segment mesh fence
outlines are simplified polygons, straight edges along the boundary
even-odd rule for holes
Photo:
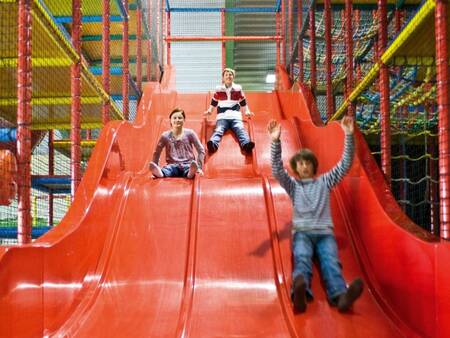
[[[389,66],[390,76],[391,134],[392,138],[391,155],[392,176],[391,183],[392,191],[398,202],[403,209],[415,222],[431,232],[438,233],[438,227],[436,215],[439,215],[439,207],[437,194],[439,190],[438,183],[437,114],[434,73],[432,67],[414,66]],[[375,82],[370,88],[363,93],[357,105],[357,120],[361,130],[366,134],[374,155],[380,164],[380,114],[379,91]]]
[[[0,2],[0,129],[6,131],[16,127],[16,114],[17,104],[15,98],[17,98],[17,4],[5,3]],[[15,198],[10,205],[0,205],[0,228],[17,228],[17,198]],[[9,150],[15,153],[15,143],[13,139],[11,142],[0,142],[0,149]],[[0,172],[1,180],[5,178],[6,173]]]
[[[32,34],[31,38],[32,54],[32,93],[31,104],[32,108],[31,189],[30,193],[33,236],[36,230],[59,223],[70,204],[70,130],[71,126],[70,117],[72,107],[71,68],[78,58],[71,41],[72,25],[72,1],[37,0],[32,2]],[[101,85],[102,74],[98,70],[102,60],[101,49],[101,24],[102,2],[83,1],[82,11],[83,15],[82,58],[80,75],[81,89],[80,96],[81,100],[80,115],[82,152],[80,162],[81,176],[84,171],[93,146],[83,141],[96,139],[102,126],[102,106],[109,98]],[[17,76],[18,42],[17,22],[18,7],[15,2],[0,2],[0,128],[14,130],[17,123]],[[122,66],[122,35],[123,14],[118,1],[112,1],[111,6],[111,64],[112,68],[111,87],[111,119],[122,119],[122,69],[116,70]],[[0,206],[0,237],[10,236],[4,229],[17,227],[17,199],[7,206]],[[138,99],[140,94],[135,84],[137,69],[132,65],[129,80],[130,117],[134,120]],[[130,41],[131,59],[135,60],[137,52],[136,39],[136,3],[130,16]],[[0,149],[8,149],[15,153],[16,144],[15,139],[10,142],[0,142]],[[143,44],[143,53],[147,53],[148,44]],[[54,137],[53,141],[48,140],[51,132]],[[8,239],[7,243],[14,243],[13,239]],[[118,99],[119,103],[114,102],[114,98]]]
[[[437,129],[435,74],[435,65],[419,63],[408,65],[404,62],[394,62],[389,66],[390,84],[390,109],[392,144],[392,176],[391,185],[393,194],[404,211],[418,224],[434,233],[438,232],[437,216],[439,212],[438,198]],[[376,10],[368,8],[354,7],[352,16],[353,38],[353,59],[355,85],[365,77],[376,61],[378,19]],[[380,138],[380,90],[376,79],[359,96],[356,105],[356,117],[360,130],[364,133],[375,158],[381,166]],[[346,66],[345,19],[344,10],[334,6],[331,13],[332,73],[332,89],[336,108],[340,107],[345,96]],[[327,119],[326,112],[325,23],[323,7],[317,5],[315,14],[316,76],[317,82],[316,95],[318,108],[324,121]],[[306,22],[303,37],[303,60],[304,82],[311,85],[311,75],[309,13],[311,1],[303,1],[302,22]],[[409,7],[396,13],[393,9],[388,11],[388,43],[392,42],[400,31],[417,12],[417,8]],[[293,76],[298,79],[299,67],[295,50],[290,54],[294,56]],[[293,16],[294,37],[298,34],[297,15]],[[297,13],[296,3],[291,13]],[[285,15],[289,15],[288,7]]]

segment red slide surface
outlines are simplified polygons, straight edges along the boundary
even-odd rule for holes
[[[289,298],[291,279],[291,206],[288,197],[271,176],[269,146],[266,124],[272,117],[282,121],[283,158],[285,163],[300,146],[312,148],[318,155],[320,172],[326,171],[338,161],[343,147],[343,133],[338,123],[320,126],[307,92],[301,89],[268,93],[248,93],[248,102],[255,115],[246,125],[257,145],[251,157],[242,154],[234,137],[226,133],[217,153],[206,158],[205,176],[193,179],[152,179],[147,166],[160,133],[169,128],[167,115],[173,107],[179,106],[186,110],[188,128],[196,130],[204,143],[212,131],[213,123],[204,121],[202,114],[209,104],[210,94],[179,94],[149,84],[143,96],[135,123],[117,122],[109,124],[102,132],[72,206],[60,225],[32,244],[18,248],[0,248],[0,337],[7,337],[297,337],[450,337],[450,247],[423,232],[403,214],[390,194],[360,134],[356,133],[357,153],[350,173],[332,194],[332,208],[343,271],[347,281],[362,275],[367,288],[350,313],[342,314],[328,304],[316,268],[312,287],[315,297],[304,314],[294,315]]]

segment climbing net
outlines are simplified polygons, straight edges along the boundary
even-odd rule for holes
[[[392,191],[400,206],[416,223],[433,232],[438,232],[438,214],[437,139],[436,74],[434,60],[421,57],[414,58],[396,58],[389,66],[390,109],[392,156]],[[354,8],[352,17],[353,37],[353,61],[355,86],[365,77],[376,62],[377,36],[378,22],[376,9],[362,9]],[[355,116],[359,129],[363,132],[376,160],[380,163],[380,91],[376,79],[357,98]],[[331,13],[332,28],[331,32],[332,54],[332,88],[336,109],[340,106],[345,96],[346,64],[345,20],[344,9],[333,6]],[[323,7],[316,5],[315,17],[316,79],[316,95],[318,107],[323,120],[327,121],[326,110],[325,25]],[[307,21],[303,30],[303,81],[311,85],[311,64],[310,53],[311,43],[308,19],[311,1],[303,1],[303,21]],[[418,8],[409,7],[401,11],[401,24],[395,20],[395,13],[392,9],[388,11],[388,44],[394,40],[398,33],[415,14]],[[299,79],[300,71],[298,60],[294,58],[292,71],[294,79]]]

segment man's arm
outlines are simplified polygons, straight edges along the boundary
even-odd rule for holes
[[[244,114],[249,117],[250,116],[254,115],[250,110],[248,105],[247,102],[245,95],[241,87],[241,97],[239,103],[239,105],[245,109]]]

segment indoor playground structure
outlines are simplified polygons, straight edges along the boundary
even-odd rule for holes
[[[450,280],[449,1],[439,0],[297,0],[0,0],[0,337],[364,337],[450,337]],[[312,286],[315,297],[304,313],[294,314],[291,301],[291,201],[272,175],[267,124],[272,118],[281,122],[284,164],[299,148],[310,147],[319,158],[319,174],[328,170],[340,159],[345,135],[337,122],[346,114],[356,118],[356,155],[349,173],[331,194],[331,207],[343,273],[347,282],[361,276],[366,288],[349,313],[342,314],[328,303],[316,265]],[[256,146],[249,155],[241,151],[234,135],[226,133],[217,152],[206,155],[203,177],[153,179],[148,166],[161,133],[169,128],[169,111],[180,106],[186,113],[186,127],[195,130],[204,146],[214,130],[215,119],[204,115],[225,67],[236,69],[236,83],[242,84],[252,116],[243,122]]]

